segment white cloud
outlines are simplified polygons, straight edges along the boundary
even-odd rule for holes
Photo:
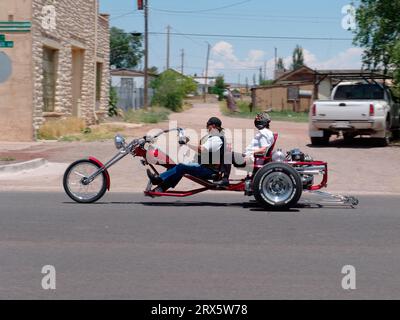
[[[225,41],[221,41],[214,45],[211,51],[213,57],[210,59],[209,70],[210,75],[216,75],[219,73],[224,72],[224,69],[228,70],[237,69],[253,69],[255,70],[262,65],[265,58],[265,52],[261,50],[253,49],[248,51],[247,55],[243,60],[236,56],[233,45]]]
[[[358,48],[349,48],[342,52],[327,60],[323,61],[315,61],[311,66],[318,69],[360,69],[362,65],[361,58],[364,49]]]
[[[265,65],[264,64],[266,53],[265,51],[256,49],[249,50],[245,58],[241,59],[236,55],[234,47],[231,43],[224,41],[220,41],[213,46],[211,53],[212,53],[209,66],[209,71],[210,75],[214,76],[220,73],[230,74],[228,73],[238,73],[231,69],[242,69],[251,73],[258,73],[258,68]],[[304,57],[306,65],[313,69],[358,69],[362,67],[361,58],[363,51],[361,48],[356,48],[352,47],[336,54],[330,58],[325,60],[319,59],[317,55],[304,47]],[[274,58],[267,60],[267,74],[272,79],[274,67]],[[292,56],[290,55],[283,58],[286,69],[290,68],[292,61]]]
[[[344,51],[340,52],[334,56],[326,60],[320,60],[315,54],[310,51],[306,49],[303,50],[304,56],[304,60],[306,65],[313,69],[360,69],[362,65],[361,58],[364,49],[358,48],[349,48]],[[286,69],[290,68],[292,61],[292,56],[288,56],[284,58],[284,62]],[[267,62],[269,67],[273,68],[274,64],[274,59],[272,59]]]
[[[214,46],[211,51],[213,55],[219,58],[223,58],[231,62],[235,62],[239,59],[235,56],[234,52],[233,45],[229,43],[224,41],[221,41],[214,45]]]

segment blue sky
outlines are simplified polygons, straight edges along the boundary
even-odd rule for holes
[[[149,0],[150,12],[150,32],[165,32],[167,24],[172,27],[172,32],[241,35],[341,38],[352,39],[352,33],[342,27],[342,21],[345,16],[342,12],[343,6],[348,5],[352,0],[305,0],[301,1],[289,0],[270,1],[266,0],[217,0],[190,1],[186,0]],[[351,40],[341,41],[329,40],[325,41],[309,40],[255,39],[240,39],[220,37],[171,36],[171,66],[177,69],[180,65],[180,50],[185,49],[185,73],[202,75],[204,71],[208,41],[212,45],[210,68],[211,75],[224,74],[228,82],[245,82],[246,77],[251,85],[254,73],[258,76],[258,69],[267,63],[267,76],[272,77],[274,48],[278,48],[278,56],[283,57],[288,67],[293,49],[298,43],[305,49],[306,63],[312,67],[322,69],[357,68],[361,66],[360,59],[361,49],[353,47]],[[111,14],[111,24],[127,31],[144,32],[143,11],[137,11],[137,0],[100,0],[101,12]],[[166,64],[166,35],[150,35],[150,65],[163,70]],[[245,2],[222,10],[218,8],[240,2]]]

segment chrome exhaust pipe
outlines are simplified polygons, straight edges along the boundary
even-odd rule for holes
[[[300,174],[307,175],[315,175],[324,174],[326,169],[325,166],[308,166],[306,167],[295,167],[295,168]]]

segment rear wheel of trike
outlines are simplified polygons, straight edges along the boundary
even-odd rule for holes
[[[283,210],[293,207],[297,204],[302,194],[303,188],[301,177],[297,171],[289,165],[282,163],[270,163],[259,170],[256,174],[253,181],[255,198],[259,204],[268,209]]]
[[[89,160],[84,159],[75,162],[68,167],[64,175],[63,182],[64,190],[71,199],[79,203],[92,203],[102,198],[107,190],[107,177],[105,171],[98,175],[92,182],[88,183],[84,180],[89,177],[99,169],[101,168],[99,165]]]

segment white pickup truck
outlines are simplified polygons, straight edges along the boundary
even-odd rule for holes
[[[323,100],[315,101],[310,111],[309,133],[312,145],[324,145],[328,143],[330,136],[335,135],[343,134],[344,139],[349,140],[359,135],[368,135],[374,138],[378,138],[382,145],[387,145],[393,133],[397,133],[400,126],[400,107],[399,100],[395,100],[390,89],[377,83],[357,82],[342,82],[337,85],[332,92],[330,100]]]

